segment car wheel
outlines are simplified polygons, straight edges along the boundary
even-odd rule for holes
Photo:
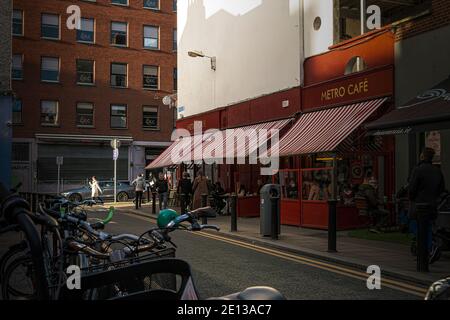
[[[80,194],[76,193],[74,194],[73,194],[69,196],[69,200],[72,202],[81,202],[82,200],[82,196]]]
[[[126,192],[120,192],[117,196],[117,197],[118,202],[127,202],[129,200],[129,196],[128,195]]]

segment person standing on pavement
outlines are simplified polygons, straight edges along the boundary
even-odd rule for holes
[[[428,253],[432,255],[432,233],[431,231],[432,223],[437,217],[437,210],[438,200],[440,196],[445,190],[445,183],[443,175],[440,169],[432,163],[435,152],[433,148],[425,148],[420,155],[420,161],[411,174],[408,187],[408,192],[410,203],[410,218],[418,222],[418,228],[419,224],[423,224],[423,230],[427,230],[427,242],[425,247],[428,249]]]
[[[187,172],[183,172],[183,178],[179,181],[177,189],[177,193],[180,195],[180,200],[182,211],[184,214],[186,210],[187,212],[187,208],[190,204],[190,200],[192,196],[192,183]]]
[[[206,177],[203,173],[204,172],[200,170],[197,176],[194,181],[193,186],[193,209],[196,209],[201,207],[201,200],[202,194],[206,194],[209,195],[208,181]]]
[[[135,201],[135,205],[136,209],[140,209],[138,208],[142,207],[142,202],[143,192],[145,188],[145,180],[143,174],[139,174],[135,180],[133,180],[131,184],[134,185],[135,185],[135,196],[136,194]]]
[[[164,176],[165,175],[161,172],[160,171],[158,179],[155,185],[155,188],[158,194],[159,203],[160,211],[164,209],[167,209],[168,191],[169,190],[168,183]]]
[[[91,190],[91,196],[92,200],[96,200],[97,199],[101,201],[100,197],[99,196],[99,192],[102,193],[103,193],[95,176],[94,175],[89,183]]]

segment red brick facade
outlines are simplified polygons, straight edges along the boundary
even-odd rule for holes
[[[431,3],[431,8],[429,8],[429,13],[412,20],[399,24],[396,28],[396,41],[400,41],[400,40],[415,36],[425,32],[431,31],[450,24],[450,9],[449,0],[433,0]]]
[[[170,135],[173,129],[174,110],[162,104],[161,99],[166,95],[174,93],[174,84],[173,73],[176,66],[176,53],[173,49],[173,32],[176,27],[176,14],[173,10],[172,1],[160,1],[160,10],[143,9],[143,0],[129,0],[129,6],[112,5],[110,0],[84,1],[64,1],[42,0],[38,1],[14,0],[14,9],[19,9],[24,11],[24,37],[17,36],[13,37],[13,54],[23,54],[23,80],[13,81],[13,89],[17,97],[22,99],[23,124],[14,126],[14,138],[33,138],[36,133],[133,136],[133,140],[146,141],[170,141]],[[95,44],[81,44],[76,41],[76,30],[69,30],[66,26],[66,21],[69,16],[66,12],[67,7],[74,4],[80,6],[82,18],[95,18]],[[40,66],[41,56],[60,57],[60,83],[43,83],[40,79]],[[60,40],[41,40],[41,13],[52,13],[60,15]],[[40,100],[59,100],[59,125],[55,127],[43,127],[40,121]],[[91,86],[76,85],[76,59],[95,60],[95,85]],[[110,29],[111,21],[128,22],[128,47],[124,48],[110,46]],[[94,104],[94,128],[78,128],[76,122],[76,102],[89,102]],[[128,88],[114,88],[110,86],[110,62],[128,63]],[[110,104],[127,104],[127,129],[110,129]],[[143,65],[152,65],[159,66],[159,90],[143,90]],[[159,50],[148,50],[143,48],[143,25],[160,26],[159,41]],[[159,106],[159,130],[143,130],[143,105]]]

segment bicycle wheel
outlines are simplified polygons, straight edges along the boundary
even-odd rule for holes
[[[7,266],[1,286],[2,292],[2,298],[5,300],[33,300],[37,299],[37,293],[35,285],[36,281],[35,276],[35,272],[31,256],[27,255],[19,257],[13,261]]]
[[[21,241],[21,242],[14,245],[9,248],[3,255],[0,259],[0,283],[1,283],[7,268],[11,261],[13,261],[18,257],[25,254],[29,253],[28,248],[26,241]]]

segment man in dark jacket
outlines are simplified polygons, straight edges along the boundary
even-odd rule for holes
[[[168,193],[169,189],[167,180],[165,178],[163,172],[159,173],[159,177],[155,185],[155,187],[158,193],[160,210],[167,209]]]
[[[410,178],[408,188],[409,194],[409,198],[411,202],[411,218],[416,219],[417,217],[417,204],[425,204],[429,206],[429,213],[427,214],[432,220],[436,218],[436,214],[437,202],[441,194],[445,189],[445,183],[443,175],[440,169],[436,166],[432,164],[432,160],[436,152],[431,148],[425,148],[420,156],[420,162],[413,171]]]
[[[181,209],[182,213],[186,213],[187,207],[190,203],[190,201],[192,194],[192,182],[189,177],[189,174],[186,172],[183,173],[183,178],[179,181],[177,191],[178,195],[179,193],[180,199]]]
[[[432,222],[437,218],[437,210],[438,200],[441,194],[445,189],[445,183],[443,175],[440,169],[431,162],[436,152],[431,148],[425,148],[421,154],[419,163],[413,171],[409,180],[408,192],[410,203],[410,218],[417,221],[418,266],[418,271],[428,271],[427,261],[423,261],[429,255],[431,262],[436,252],[432,244]]]

